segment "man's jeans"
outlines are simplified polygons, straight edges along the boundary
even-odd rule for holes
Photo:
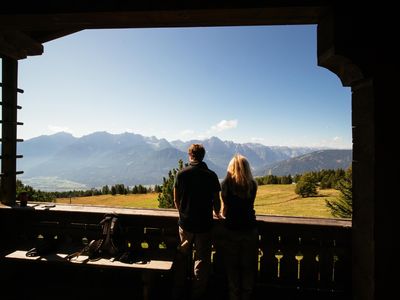
[[[189,232],[180,227],[179,228],[179,234],[181,243],[178,249],[178,254],[175,269],[175,284],[174,299],[181,299],[186,297],[181,295],[187,290],[187,277],[191,278],[191,300],[203,299],[206,292],[211,266],[211,232],[199,233],[195,233]],[[193,270],[191,265],[187,265],[193,263]]]

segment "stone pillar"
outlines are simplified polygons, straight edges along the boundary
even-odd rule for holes
[[[376,172],[377,155],[376,150],[377,145],[376,134],[377,121],[375,112],[376,98],[374,91],[374,70],[372,66],[375,60],[373,48],[374,42],[371,32],[371,20],[357,10],[345,9],[337,7],[322,19],[318,26],[318,64],[329,69],[339,77],[343,85],[352,87],[352,117],[353,139],[353,161],[352,165],[353,179],[353,205],[352,228],[352,279],[353,299],[362,300],[375,300],[382,299],[377,291],[377,285],[376,268],[378,260],[376,249],[377,218],[376,214],[377,192],[376,188],[378,179]]]
[[[372,80],[362,80],[352,86],[352,114],[353,136],[353,234],[352,242],[353,256],[352,273],[353,271],[353,281],[354,299],[379,299],[374,297],[375,291],[375,244],[374,233],[376,225],[375,208],[376,197],[375,168],[375,159],[376,155],[375,146],[375,111],[374,107],[375,101]]]

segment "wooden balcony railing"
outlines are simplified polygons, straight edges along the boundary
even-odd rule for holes
[[[98,238],[100,230],[99,222],[105,213],[114,212],[119,214],[125,230],[126,237],[132,247],[141,249],[149,259],[158,260],[173,261],[178,243],[177,226],[177,213],[173,210],[157,210],[69,205],[57,205],[53,207],[45,203],[30,204],[26,207],[0,207],[1,242],[0,247],[0,279],[11,293],[18,291],[18,286],[29,285],[30,293],[39,293],[50,298],[56,295],[67,298],[72,296],[72,285],[81,295],[87,293],[93,296],[94,290],[98,291],[97,297],[105,297],[112,291],[112,295],[117,295],[116,289],[123,294],[137,292],[137,297],[157,299],[169,299],[171,294],[171,277],[168,272],[152,277],[153,284],[150,290],[134,289],[135,285],[143,285],[143,278],[121,269],[111,270],[98,267],[90,268],[84,264],[72,269],[68,263],[55,265],[48,263],[33,264],[29,260],[11,261],[6,259],[7,254],[16,250],[26,250],[34,246],[42,239],[57,239],[59,250],[82,248],[84,241]],[[255,300],[276,296],[280,299],[351,299],[351,221],[343,220],[270,216],[257,216],[259,231],[259,242],[258,269]],[[224,299],[226,294],[223,269],[217,247],[212,252],[213,267],[212,294],[215,299]],[[217,243],[222,238],[218,233],[218,227],[222,225],[216,220],[215,238]],[[46,294],[43,289],[43,285],[47,285]],[[36,275],[29,272],[41,272]]]

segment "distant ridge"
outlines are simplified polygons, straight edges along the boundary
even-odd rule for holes
[[[187,162],[187,147],[194,142],[201,142],[206,148],[205,163],[222,178],[226,175],[226,168],[232,156],[236,153],[241,153],[249,159],[255,175],[261,175],[266,173],[267,169],[273,171],[278,170],[275,164],[319,150],[323,152],[320,148],[304,147],[289,147],[267,146],[255,143],[235,143],[231,141],[223,141],[216,137],[201,140],[181,141],[170,141],[153,137],[148,137],[132,133],[113,134],[106,132],[95,132],[90,134],[77,138],[68,133],[59,133],[51,135],[45,135],[29,139],[18,145],[18,153],[23,154],[23,158],[17,161],[19,170],[23,170],[24,174],[19,177],[23,182],[30,182],[33,187],[37,186],[46,187],[46,190],[66,190],[69,185],[74,188],[79,187],[95,188],[118,183],[122,183],[126,185],[145,184],[161,184],[163,176],[167,176],[169,170],[177,167],[179,158]],[[307,163],[314,168],[315,163],[311,160]],[[332,167],[343,165],[333,163]],[[41,178],[46,181],[41,183]],[[330,159],[329,155],[324,159]]]
[[[265,171],[264,175],[268,175],[271,174],[279,176],[301,174],[305,172],[318,171],[325,169],[343,169],[345,170],[349,168],[352,162],[352,150],[341,150],[335,149],[336,150],[329,149],[331,150],[320,150],[296,157],[265,166],[266,171]]]

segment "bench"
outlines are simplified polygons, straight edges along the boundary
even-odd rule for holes
[[[148,270],[157,271],[169,271],[172,266],[172,261],[168,261],[152,260],[142,263],[143,262],[138,262],[130,264],[117,261],[112,258],[111,259],[101,258],[97,260],[89,260],[88,256],[83,255],[73,258],[68,262],[78,264],[84,264],[97,266],[123,268],[128,268]],[[23,250],[17,250],[4,256],[8,259],[24,259],[38,261],[44,261],[61,262],[68,263],[65,258],[67,254],[58,253],[50,254],[44,256],[28,257],[26,255],[27,251]]]
[[[112,259],[102,258],[94,260],[89,260],[88,256],[83,255],[75,257],[70,260],[66,260],[67,253],[53,253],[41,256],[30,257],[26,256],[27,250],[15,250],[3,256],[3,259],[7,261],[30,261],[33,263],[49,263],[53,265],[81,265],[87,267],[92,267],[100,269],[120,269],[138,271],[141,273],[142,284],[142,294],[144,300],[148,300],[149,299],[151,284],[155,274],[163,274],[168,272],[171,270],[173,262],[172,261],[152,260],[141,262],[141,261],[134,263],[125,263]]]
[[[43,299],[69,300],[74,299],[105,299],[125,297],[124,292],[129,293],[130,298],[158,300],[162,298],[167,300],[171,292],[171,282],[174,274],[172,266],[176,253],[176,246],[179,242],[177,227],[177,212],[170,210],[157,211],[141,209],[73,205],[28,203],[27,207],[10,208],[0,206],[2,235],[0,251],[0,279],[3,287],[8,289],[18,299],[30,299],[34,294]],[[110,259],[89,260],[83,255],[70,261],[64,258],[69,254],[82,250],[91,240],[100,239],[102,228],[100,222],[106,213],[114,213],[119,214],[127,246],[134,252],[142,253],[148,263],[124,263]],[[55,242],[41,257],[27,257],[26,253],[31,249],[44,247]]]

